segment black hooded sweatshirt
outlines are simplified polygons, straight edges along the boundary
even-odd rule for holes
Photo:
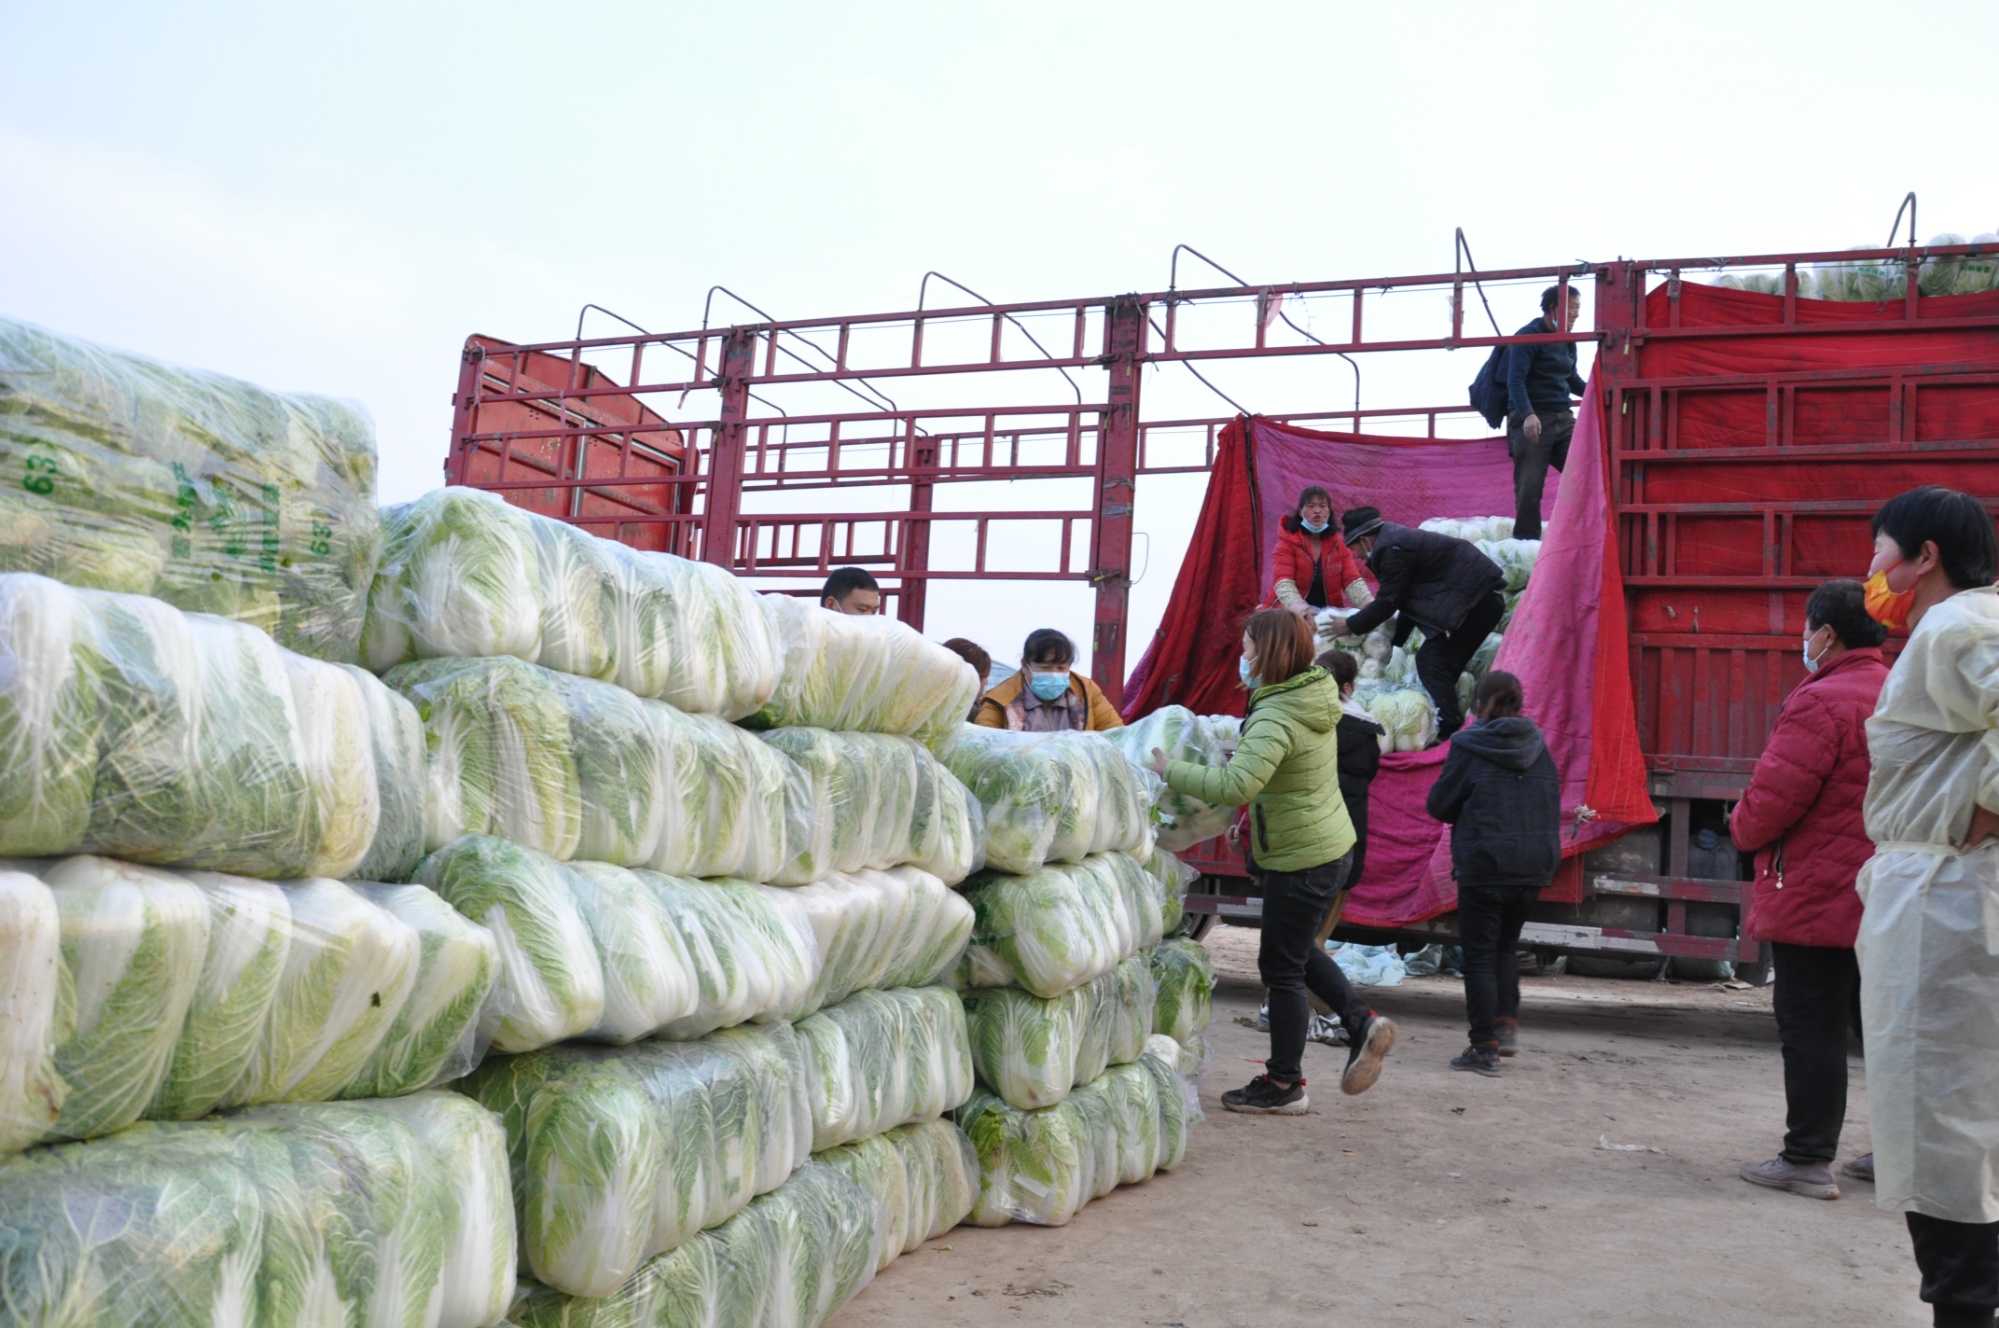
[[[1442,773],[1428,796],[1427,809],[1433,818],[1453,825],[1452,852],[1455,877],[1464,884],[1518,888],[1546,887],[1560,863],[1560,784],[1556,766],[1534,722],[1522,716],[1507,716],[1465,727],[1452,736]]]

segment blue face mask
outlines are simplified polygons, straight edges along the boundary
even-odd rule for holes
[[[1029,685],[1034,695],[1041,701],[1048,702],[1056,700],[1069,690],[1070,679],[1067,673],[1052,673],[1030,672]]]
[[[1260,680],[1251,674],[1249,662],[1246,657],[1240,657],[1239,662],[1239,675],[1244,685],[1253,690],[1260,686]]]
[[[1301,525],[1305,531],[1314,535],[1323,534],[1329,527],[1329,522],[1321,522],[1315,523],[1301,518]]]

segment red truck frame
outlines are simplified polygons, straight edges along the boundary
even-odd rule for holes
[[[1142,391],[1148,366],[1382,355],[1569,340],[1597,343],[1595,382],[1605,409],[1610,482],[1632,628],[1630,651],[1642,746],[1661,823],[1591,855],[1581,905],[1546,905],[1525,939],[1547,949],[1756,961],[1758,947],[1737,937],[1743,886],[1730,853],[1701,864],[1700,830],[1721,826],[1801,669],[1796,661],[1804,594],[1827,573],[1797,560],[1795,534],[1817,522],[1857,523],[1907,482],[1899,459],[1945,456],[1964,462],[1999,462],[1999,438],[1939,438],[1920,427],[1919,405],[1937,384],[1996,381],[1971,367],[1942,364],[1874,373],[1817,369],[1657,380],[1639,376],[1638,346],[1743,333],[1677,323],[1681,281],[1749,270],[1781,275],[1781,320],[1756,326],[1756,337],[1821,336],[1841,329],[1797,318],[1799,270],[1842,261],[1904,266],[1908,293],[1886,316],[1852,330],[1999,332],[1999,316],[1925,318],[1914,291],[1925,260],[1980,254],[1979,246],[1909,248],[1646,260],[1204,289],[869,314],[587,337],[519,346],[475,335],[464,347],[446,477],[634,545],[708,560],[775,587],[795,588],[842,564],[866,565],[884,578],[892,612],[921,630],[930,585],[950,580],[1083,582],[1095,590],[1092,675],[1115,704],[1133,657],[1128,626],[1136,492],[1143,477],[1206,472],[1228,417],[1146,419]],[[1731,504],[1650,501],[1652,479],[1673,466],[1755,466],[1774,457],[1815,462],[1863,477],[1835,501],[1764,492]],[[1594,325],[1573,333],[1509,336],[1468,327],[1468,302],[1493,285],[1584,292],[1593,293]],[[1770,401],[1765,436],[1734,449],[1680,447],[1681,404],[1711,391],[1763,393]],[[1466,404],[1420,404],[1364,409],[1270,415],[1361,431],[1475,437],[1488,432]],[[1885,421],[1885,438],[1817,440],[1795,406],[1820,387],[1884,398],[1863,414]],[[975,511],[939,502],[955,485],[1052,480],[1087,486],[1088,502]],[[1189,910],[1246,919],[1258,910],[1239,863],[1209,847]],[[1760,630],[1701,634],[1699,619],[1706,596],[1764,604]],[[1728,575],[1681,568],[1681,535],[1696,528],[1738,550]],[[1671,313],[1663,325],[1647,321],[1647,294],[1664,285]],[[1459,357],[1439,376],[1455,396],[1475,365]],[[1398,936],[1449,936],[1450,918]],[[1100,393],[1085,393],[1086,371],[1102,371]]]

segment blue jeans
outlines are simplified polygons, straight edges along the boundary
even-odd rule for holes
[[[1279,1083],[1297,1083],[1311,1014],[1307,991],[1317,995],[1337,1014],[1357,1044],[1373,1012],[1318,941],[1318,932],[1345,882],[1352,853],[1300,872],[1259,872],[1263,906],[1258,962],[1260,977],[1268,990],[1271,1049],[1266,1065],[1266,1076]]]

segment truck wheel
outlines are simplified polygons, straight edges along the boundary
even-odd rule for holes
[[[1186,917],[1186,923],[1182,934],[1191,940],[1201,941],[1213,928],[1217,920],[1217,915],[1210,913],[1188,913]]]

